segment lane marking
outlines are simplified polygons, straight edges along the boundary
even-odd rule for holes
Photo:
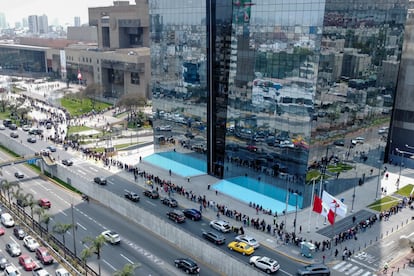
[[[82,229],[86,231],[88,229],[82,225],[83,224],[77,223],[78,226],[82,228]]]
[[[92,167],[89,167],[89,169],[95,172],[98,172],[98,170]]]
[[[61,210],[60,211],[64,216],[68,216],[66,213]]]
[[[374,271],[378,270],[376,269],[364,264],[364,263],[359,262],[354,259],[351,258],[351,261],[357,263],[357,264],[362,266],[370,270]]]
[[[120,254],[121,256],[122,257],[132,264],[134,264],[134,262],[122,254]]]
[[[83,171],[78,169],[77,171],[82,174],[85,175],[87,175],[87,173]]]
[[[104,262],[115,271],[118,270],[108,262],[107,261],[103,259],[103,263]]]
[[[147,203],[155,207],[156,206],[158,206],[156,204],[148,200],[146,200]]]

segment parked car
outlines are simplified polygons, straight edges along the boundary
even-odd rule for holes
[[[154,190],[147,190],[143,191],[144,196],[148,197],[152,199],[157,199],[159,198],[159,194],[158,191]]]
[[[338,139],[340,140],[335,140],[333,144],[337,146],[341,146],[341,147],[345,146],[345,140],[343,139]]]
[[[43,268],[41,267],[35,267],[37,268],[33,269],[32,274],[34,276],[50,276],[49,272]]]
[[[3,236],[5,233],[5,229],[2,227],[0,227],[0,236]]]
[[[318,264],[314,263],[316,264],[311,264],[298,269],[297,274],[297,275],[301,276],[308,275],[320,275],[329,276],[330,274],[330,268],[323,264]]]
[[[108,242],[112,244],[119,244],[121,241],[119,234],[114,231],[108,230],[104,231],[101,234],[105,239]]]
[[[23,239],[24,246],[30,251],[33,252],[39,247],[40,247],[40,245],[32,236],[28,235],[26,235]]]
[[[188,218],[194,221],[202,220],[201,219],[202,217],[201,212],[195,209],[187,209],[183,210],[184,215]]]
[[[14,138],[18,138],[19,137],[18,133],[14,132],[11,132],[10,135],[10,137]]]
[[[170,207],[176,207],[178,206],[178,202],[173,198],[169,197],[165,197],[160,201],[165,205],[166,205]]]
[[[16,202],[18,206],[24,208],[28,206],[29,204],[27,200],[23,198],[17,198]]]
[[[17,125],[12,123],[13,124],[11,124],[8,126],[10,130],[17,130],[18,129]]]
[[[238,241],[244,242],[248,244],[254,248],[257,249],[260,245],[255,238],[252,237],[248,235],[239,235],[235,237],[235,240]]]
[[[30,125],[23,125],[22,128],[23,131],[29,131],[31,127]]]
[[[7,252],[13,257],[20,256],[21,254],[21,250],[20,246],[16,243],[12,242],[14,243],[7,243],[5,247],[6,251]]]
[[[43,208],[47,209],[51,208],[51,203],[49,199],[45,198],[42,198],[38,200],[38,205]]]
[[[9,228],[14,226],[15,224],[15,222],[12,216],[8,213],[4,213],[0,215],[1,222],[4,226]]]
[[[218,245],[224,244],[226,239],[225,238],[223,235],[210,231],[208,232],[203,231],[202,234],[203,238],[207,239],[209,241],[214,243]]]
[[[32,257],[26,254],[22,254],[19,258],[19,263],[26,271],[30,271],[37,267],[36,263],[32,258]]]
[[[94,182],[101,185],[105,185],[107,184],[107,180],[101,177],[95,177],[94,180]]]
[[[200,271],[200,269],[196,262],[189,258],[179,258],[174,260],[174,263],[176,267],[183,270],[188,274],[198,274]]]
[[[0,269],[3,270],[4,270],[6,266],[9,262],[5,255],[2,253],[0,253]]]
[[[72,166],[73,165],[73,161],[72,160],[64,159],[62,160],[62,164],[68,166]]]
[[[271,258],[263,256],[252,256],[249,261],[250,264],[264,271],[268,274],[273,273],[279,270],[280,268],[280,264],[275,260]]]
[[[139,202],[140,198],[138,194],[137,193],[125,190],[124,198],[125,196],[125,198],[130,200],[134,202]]]
[[[49,152],[56,152],[57,148],[56,150],[56,147],[52,146],[47,146],[47,149],[51,151]]]
[[[27,142],[32,143],[36,143],[36,138],[32,137],[28,137],[27,140]]]
[[[56,276],[71,276],[71,274],[69,274],[69,272],[64,268],[60,268],[56,270],[55,273]]]
[[[7,128],[2,124],[0,124],[0,130],[5,130]]]
[[[10,263],[6,265],[4,271],[4,275],[9,276],[20,276],[21,274],[19,270],[11,263]]]
[[[172,210],[174,211],[167,212],[167,217],[171,220],[175,221],[177,223],[184,223],[186,218],[182,212],[176,210]]]
[[[23,239],[26,235],[26,233],[22,227],[18,226],[16,226],[15,228],[14,226],[13,232],[14,236],[20,240],[24,240]]]
[[[47,248],[42,246],[40,247],[38,247],[35,252],[36,258],[44,265],[49,264],[53,264],[54,260],[52,256],[49,252]]]
[[[228,222],[227,221],[219,220],[214,220],[210,222],[210,226],[215,229],[224,233],[230,232],[231,230],[231,228]]]
[[[254,253],[254,248],[246,243],[243,242],[233,241],[228,244],[228,247],[230,250],[238,252],[244,255],[250,255]]]

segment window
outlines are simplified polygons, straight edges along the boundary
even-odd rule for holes
[[[135,84],[139,85],[140,84],[140,80],[139,73],[133,72],[131,74],[131,84]]]

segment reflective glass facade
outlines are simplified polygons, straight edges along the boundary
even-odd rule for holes
[[[281,187],[285,187],[304,196],[305,205],[310,203],[312,178],[334,195],[373,175],[372,170],[380,166],[388,136],[384,133],[378,134],[379,128],[388,128],[395,95],[407,10],[407,0],[354,0],[350,1],[328,0],[230,0],[226,1],[150,0],[152,85],[156,150],[162,151],[175,150],[205,159],[207,172],[220,178],[247,176]]]

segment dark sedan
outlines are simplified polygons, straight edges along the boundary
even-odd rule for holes
[[[178,202],[173,198],[169,197],[166,197],[162,199],[161,202],[165,205],[169,206],[170,207],[176,207],[178,206]]]
[[[222,235],[214,232],[208,231],[210,232],[204,232],[203,230],[202,234],[203,238],[207,239],[209,241],[214,243],[218,245],[224,244],[225,242],[225,237]]]
[[[63,159],[62,162],[62,164],[68,166],[72,166],[73,165],[73,161],[65,159]]]
[[[152,199],[157,199],[159,198],[159,194],[158,191],[154,190],[146,190],[143,192],[144,196],[146,196]]]
[[[188,258],[178,258],[180,259],[175,259],[174,262],[176,267],[183,270],[188,274],[197,274],[200,272],[200,268],[198,266],[196,262]]]
[[[202,216],[200,211],[199,211],[195,209],[187,209],[183,210],[184,215],[188,218],[194,221],[200,220]]]

